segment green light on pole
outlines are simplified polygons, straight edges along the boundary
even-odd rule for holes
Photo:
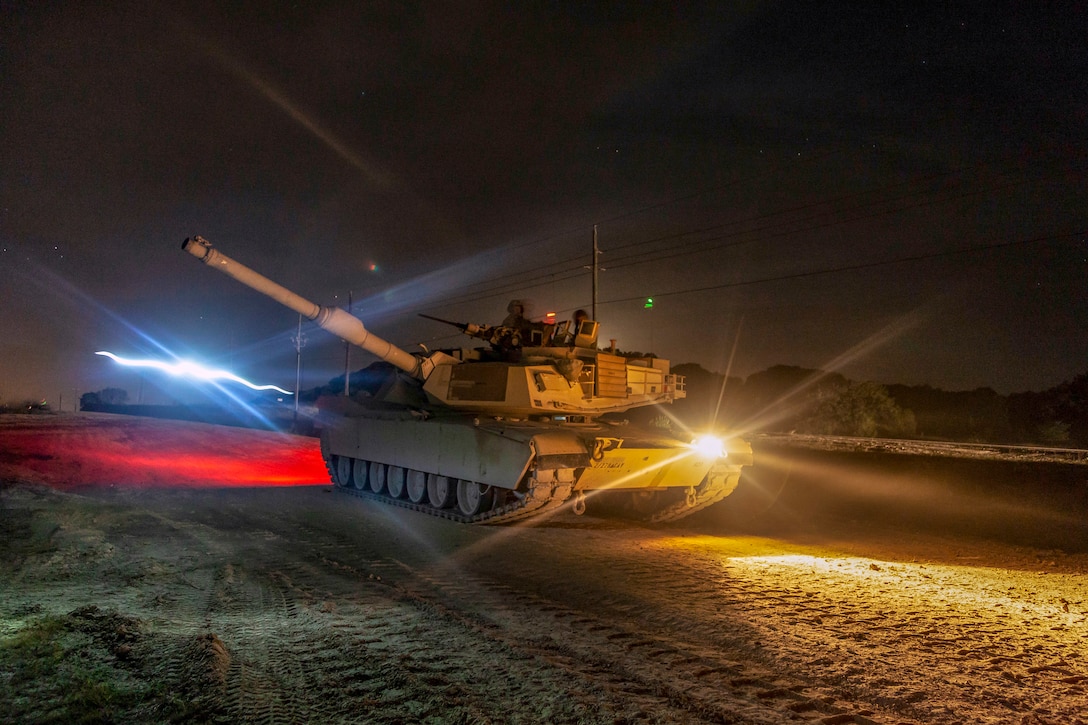
[[[652,297],[647,297],[644,306],[645,309],[652,309],[654,304],[653,299]]]

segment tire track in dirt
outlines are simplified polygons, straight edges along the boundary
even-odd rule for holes
[[[593,569],[600,590],[641,591],[644,601],[637,614],[636,626],[745,653],[745,662],[758,663],[809,685],[814,696],[866,712],[871,709],[918,722],[959,722],[959,712],[1004,712],[1000,719],[1018,718],[1024,713],[1074,723],[1088,708],[1083,681],[1086,600],[1066,601],[1028,573],[1032,585],[1011,596],[1007,572],[892,563],[858,559],[788,555],[754,557],[674,556],[664,547],[658,557],[644,551],[634,560],[619,546],[613,551],[594,549],[611,560],[610,567]],[[585,590],[587,581],[566,582],[543,574],[536,586],[559,592]],[[684,618],[684,611],[712,611],[719,608],[719,616]],[[624,621],[623,609],[607,618],[614,623]],[[1053,591],[1070,592],[1067,582]],[[807,672],[825,673],[818,679],[808,677]],[[683,582],[704,582],[708,585],[689,586]],[[994,660],[994,655],[1009,656],[1007,661]]]
[[[435,719],[457,722],[927,722],[1084,722],[1086,675],[1082,649],[1088,591],[1050,573],[823,555],[782,544],[748,543],[727,537],[690,537],[681,530],[651,530],[573,519],[530,529],[485,532],[399,511],[389,516],[309,490],[274,495],[265,491],[116,497],[92,511],[82,503],[42,552],[26,552],[26,581],[38,581],[38,596],[98,602],[144,622],[133,657],[194,701],[187,709],[163,705],[164,718],[225,722],[393,722]],[[23,595],[5,600],[7,610],[34,603]],[[126,514],[128,506],[154,512],[151,516]]]
[[[404,586],[405,570],[386,561],[352,557],[345,561],[333,561],[327,556],[352,544],[346,537],[330,536],[322,529],[294,525],[289,517],[277,517],[284,527],[293,529],[290,556],[278,542],[260,554],[243,557],[252,564],[260,562],[262,589],[282,598],[282,602],[257,601],[254,596],[238,596],[230,592],[231,577],[222,577],[211,596],[208,618],[232,651],[224,718],[271,723],[358,716],[360,706],[368,706],[367,719],[398,721],[441,712],[450,717],[449,697],[452,692],[467,716],[502,721],[535,700],[543,710],[530,720],[609,722],[629,718],[646,720],[632,703],[609,699],[591,678],[583,678],[578,687],[555,689],[555,682],[569,682],[571,673],[501,640],[481,638],[480,633],[426,603]],[[345,702],[341,674],[352,666],[341,654],[317,658],[319,650],[350,654],[353,659],[380,663],[366,673],[377,685],[363,690],[361,701]],[[274,694],[281,689],[308,693],[289,701]],[[249,609],[245,625],[230,623],[239,608]],[[343,702],[340,712],[318,707],[315,702]],[[664,720],[689,719],[690,713],[667,712]],[[272,688],[255,687],[254,669]],[[281,622],[277,632],[261,628],[264,621]],[[253,711],[249,702],[266,703],[265,711]],[[433,692],[432,701],[419,701],[419,692]],[[246,528],[243,515],[228,526]],[[365,624],[364,628],[343,616],[346,612]],[[259,641],[278,643],[274,648],[262,649]],[[327,541],[313,541],[313,534],[322,534]],[[309,681],[309,688],[299,688],[299,681]]]
[[[494,637],[518,644],[540,657],[562,660],[571,670],[582,670],[599,679],[603,678],[623,697],[655,695],[676,707],[717,722],[780,722],[785,715],[792,721],[874,722],[860,712],[851,712],[803,694],[808,687],[724,655],[722,650],[649,634],[640,626],[628,627],[558,604],[547,598],[518,591],[506,585],[456,572],[437,572],[419,575],[431,590],[416,595],[448,610],[450,617],[464,617],[466,611],[474,611]]]
[[[598,685],[599,674],[578,672],[567,663],[554,657],[543,657],[539,651],[509,637],[500,637],[428,597],[421,596],[414,569],[390,560],[366,560],[364,573],[356,560],[342,560],[346,542],[334,536],[334,542],[309,542],[317,553],[315,559],[305,555],[290,563],[292,579],[300,597],[314,598],[310,592],[320,589],[323,600],[335,602],[338,615],[357,602],[351,602],[351,576],[345,585],[344,573],[382,584],[401,607],[396,617],[402,628],[384,632],[373,626],[376,614],[372,605],[368,605],[365,619],[368,623],[366,639],[373,646],[390,639],[401,641],[398,651],[407,664],[396,673],[400,677],[409,677],[427,687],[456,692],[459,700],[473,702],[471,710],[490,719],[506,719],[520,708],[561,682],[567,683],[544,704],[561,721],[580,713],[595,713],[589,721],[611,721],[628,718],[647,719],[639,714],[663,709],[660,701],[644,708]],[[335,625],[344,633],[351,633],[353,626],[342,620]],[[669,711],[664,720],[691,715]],[[404,622],[416,622],[409,628],[402,627]],[[571,689],[572,678],[579,686]],[[546,713],[541,713],[541,719],[550,719]]]
[[[750,667],[722,657],[720,652],[650,636],[638,630],[623,628],[533,594],[527,594],[487,578],[467,575],[462,571],[419,570],[402,563],[399,572],[385,567],[384,578],[418,608],[425,608],[446,625],[454,623],[508,649],[566,671],[565,679],[578,679],[603,689],[617,703],[635,703],[641,712],[655,712],[667,707],[683,714],[684,719],[698,718],[716,722],[779,722],[786,714],[793,720],[822,721],[832,717],[836,722],[872,722],[865,716],[804,695],[805,685],[782,682],[782,678],[748,671]],[[309,528],[300,536],[321,551],[321,564],[341,572],[355,567],[342,559],[349,544],[324,529]],[[334,540],[322,542],[313,540],[317,537]],[[449,659],[448,650],[438,656]]]
[[[845,561],[806,561],[802,569],[771,561],[757,566],[755,582],[789,581],[804,591],[805,597],[755,596],[746,605],[770,618],[773,612],[789,627],[789,650],[811,666],[826,669],[828,655],[844,654],[859,665],[843,671],[842,692],[857,692],[926,722],[955,721],[955,704],[983,705],[1014,718],[1026,712],[1071,722],[1088,710],[1088,701],[1079,687],[1066,687],[1041,675],[1051,667],[1071,672],[1074,665],[1084,668],[1083,643],[1088,636],[1083,613],[1067,612],[1030,598],[1010,597],[1005,589],[985,586],[994,574],[971,572],[971,586],[965,586],[961,574],[937,567],[921,568],[885,562]],[[902,662],[897,655],[906,648],[912,654],[911,663]],[[850,607],[848,598],[856,598],[866,605]],[[813,659],[812,652],[829,653]]]

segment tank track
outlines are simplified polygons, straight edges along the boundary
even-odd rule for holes
[[[741,474],[738,472],[721,475],[710,475],[683,500],[672,504],[652,514],[648,515],[646,520],[651,523],[665,523],[679,520],[722,500],[729,495],[736,489]]]
[[[336,490],[341,492],[395,506],[462,523],[495,525],[508,524],[526,519],[540,517],[557,510],[569,499],[573,489],[573,483],[564,481],[546,482],[540,481],[532,482],[527,492],[513,492],[513,499],[473,516],[467,516],[455,508],[438,508],[426,502],[414,503],[410,500],[392,497],[385,493],[375,493],[370,490],[341,485],[334,464],[326,457],[325,464]]]
[[[456,508],[438,508],[425,501],[418,503],[402,498],[393,498],[385,492],[380,493],[340,484],[335,466],[329,458],[325,458],[325,465],[336,490],[355,496],[466,524],[503,525],[533,518],[544,517],[559,510],[570,499],[573,492],[573,481],[532,481],[526,493],[496,489],[501,494],[510,494],[512,499],[472,516],[466,515]],[[641,517],[643,521],[653,524],[674,522],[723,500],[736,489],[741,473],[737,471],[709,476],[699,485],[690,490],[684,499]]]

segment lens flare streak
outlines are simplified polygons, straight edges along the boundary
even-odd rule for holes
[[[98,351],[94,354],[105,356],[124,366],[156,368],[176,377],[185,377],[202,381],[208,381],[227,380],[238,383],[257,391],[273,390],[286,395],[292,395],[292,392],[270,384],[258,385],[225,370],[212,369],[191,361],[181,360],[175,363],[169,363],[157,360],[140,360],[124,358],[107,351]]]

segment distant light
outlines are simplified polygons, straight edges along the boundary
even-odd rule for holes
[[[645,309],[649,309],[653,308],[654,302],[652,297],[647,297],[644,306]]]
[[[549,322],[553,321],[556,317],[556,313],[554,312],[550,312],[546,313],[546,318]]]
[[[371,272],[377,272],[378,270],[378,266],[376,263],[372,262],[368,264],[368,270]]]
[[[727,455],[723,441],[718,437],[710,435],[706,435],[698,437],[692,442],[691,447],[698,455],[707,458],[719,458]]]
[[[178,377],[186,377],[203,381],[228,380],[239,383],[256,391],[274,390],[285,395],[292,395],[293,393],[273,385],[258,385],[224,370],[211,369],[194,362],[182,360],[175,363],[168,363],[156,360],[136,360],[124,358],[107,351],[98,351],[94,354],[108,357],[122,365],[136,367],[149,367],[158,369]]]

